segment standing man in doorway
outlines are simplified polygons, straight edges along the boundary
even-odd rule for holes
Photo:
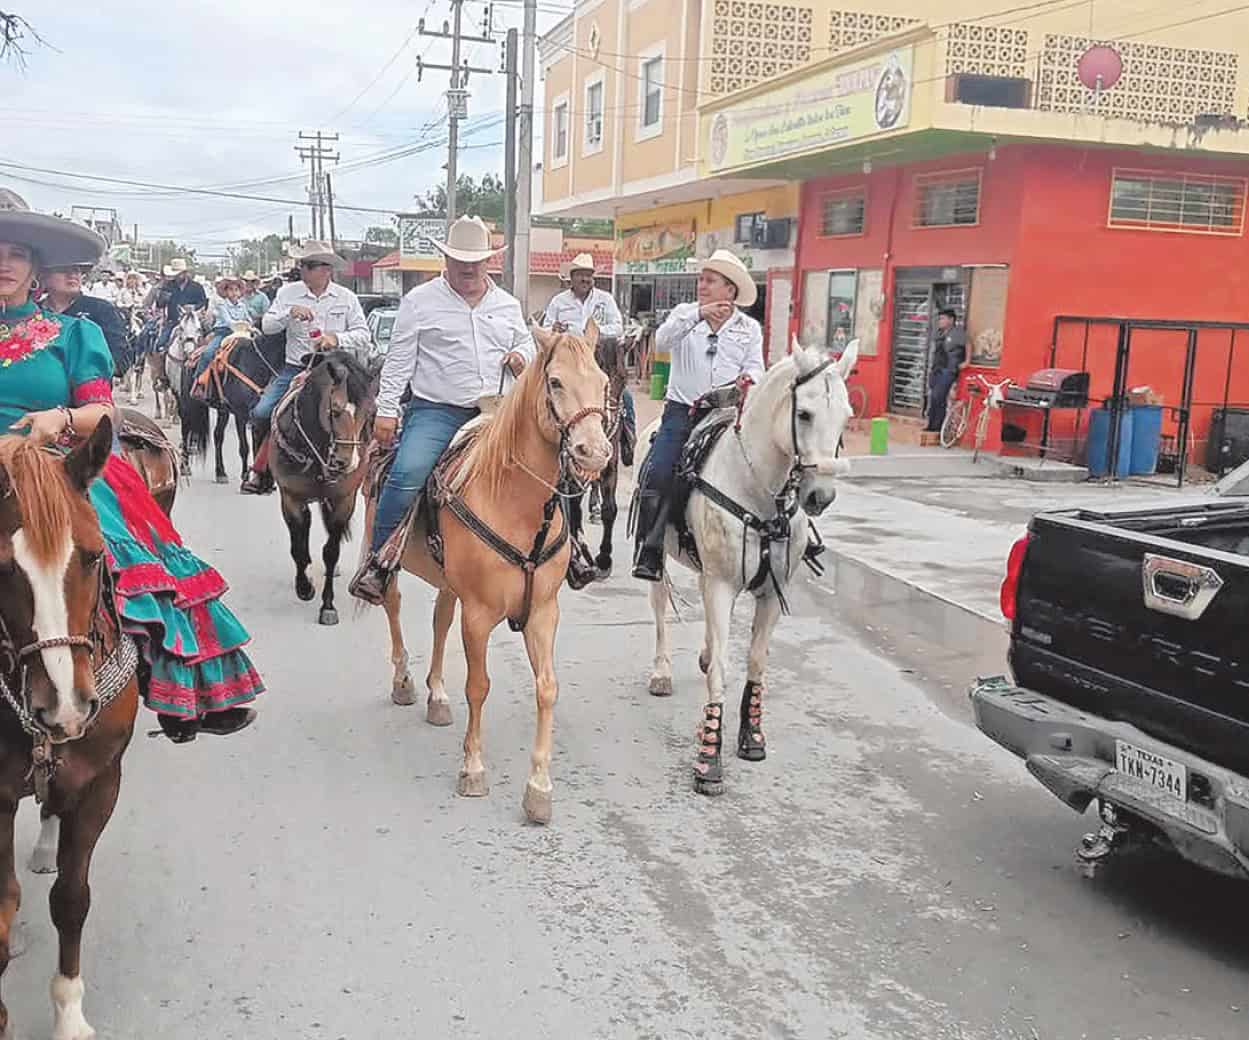
[[[939,312],[933,339],[929,377],[928,420],[926,428],[927,432],[940,432],[945,419],[949,395],[957,380],[959,372],[967,361],[967,347],[965,330],[958,326],[958,315],[953,309],[945,308]]]

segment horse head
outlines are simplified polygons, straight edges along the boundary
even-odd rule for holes
[[[99,709],[92,658],[92,631],[102,587],[105,547],[99,523],[86,491],[105,466],[112,445],[112,423],[105,417],[86,441],[63,459],[19,437],[0,437],[0,676],[35,724],[57,743],[81,738]]]
[[[853,414],[845,382],[857,361],[859,340],[852,340],[839,359],[832,361],[822,349],[804,348],[794,339],[790,358],[792,377],[785,380],[788,392],[776,398],[771,416],[771,440],[778,450],[789,457],[798,476],[797,495],[802,508],[809,516],[819,516],[836,499],[836,480],[849,472],[849,462],[837,457],[846,425]]]
[[[354,468],[358,459],[363,427],[371,416],[376,384],[366,368],[348,351],[336,350],[315,356],[299,404],[301,425],[312,423],[313,429],[321,431],[328,445],[325,461],[332,473],[345,473]]]
[[[605,430],[608,377],[595,359],[599,331],[592,319],[581,336],[570,333],[553,333],[538,326],[533,331],[539,350],[537,358],[522,378],[518,390],[534,399],[532,403],[540,407],[540,395],[545,397],[548,406],[539,410],[539,425],[548,441],[562,447],[582,481],[597,478],[611,459],[612,447]]]

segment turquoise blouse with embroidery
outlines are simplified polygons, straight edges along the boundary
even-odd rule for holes
[[[112,403],[113,362],[102,331],[91,321],[43,311],[32,302],[16,308],[0,308],[0,435],[11,432],[9,428],[25,414],[63,406],[76,407],[94,403]]]

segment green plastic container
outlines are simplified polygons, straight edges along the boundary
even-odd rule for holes
[[[649,398],[656,401],[663,400],[666,394],[666,379],[664,375],[659,373],[653,373],[651,377]]]
[[[872,419],[870,425],[870,442],[869,451],[871,455],[886,455],[888,451],[888,436],[889,428],[888,419],[882,415]]]

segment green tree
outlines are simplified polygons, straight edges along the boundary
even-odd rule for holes
[[[263,275],[278,265],[282,255],[285,240],[280,235],[272,233],[261,238],[243,240],[236,249],[236,263],[240,271],[254,270]]]
[[[504,218],[504,187],[502,178],[486,173],[479,182],[469,175],[461,175],[457,181],[456,215],[480,216],[485,221],[501,224]],[[417,197],[421,217],[435,218],[447,215],[445,184],[440,184]]]

